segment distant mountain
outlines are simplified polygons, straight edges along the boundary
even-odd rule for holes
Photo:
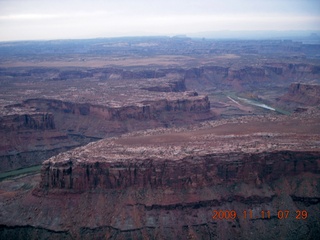
[[[208,38],[225,39],[258,39],[256,40],[263,39],[287,39],[302,40],[300,41],[307,40],[311,40],[320,42],[320,31],[310,31],[306,30],[298,31],[232,31],[225,30],[221,31],[202,32],[186,34],[190,37]]]

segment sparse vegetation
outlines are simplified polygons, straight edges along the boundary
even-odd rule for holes
[[[12,178],[20,176],[24,176],[26,175],[40,173],[41,165],[36,165],[38,166],[35,166],[19,169],[11,171],[0,173],[0,181],[1,181],[8,178]]]

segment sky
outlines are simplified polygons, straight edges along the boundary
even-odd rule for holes
[[[127,36],[177,35],[204,32],[219,31],[265,31],[320,30],[320,0],[195,0],[64,0],[0,0],[0,41],[27,40],[67,39]]]

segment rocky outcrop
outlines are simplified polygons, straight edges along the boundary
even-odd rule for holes
[[[301,104],[304,106],[315,106],[320,105],[320,85],[314,84],[294,83],[290,85],[290,86],[287,94],[282,97],[281,100],[286,102],[290,102],[290,101]]]

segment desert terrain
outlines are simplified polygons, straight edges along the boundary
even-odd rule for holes
[[[316,239],[320,231],[320,45],[286,40],[227,40],[193,39],[185,37],[138,37],[109,39],[0,42],[0,199],[0,238],[7,239],[278,239]]]

